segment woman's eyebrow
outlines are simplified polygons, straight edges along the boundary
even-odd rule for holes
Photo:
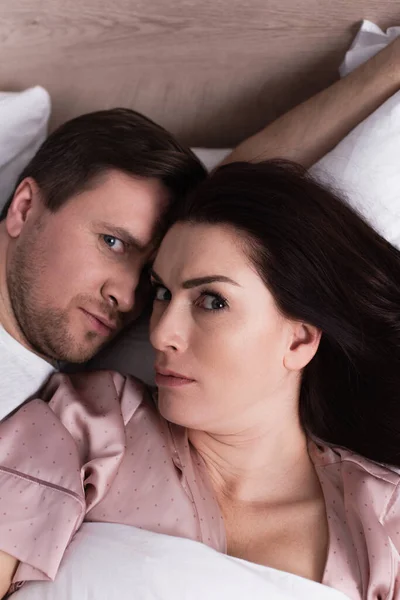
[[[194,278],[184,281],[180,286],[184,289],[190,289],[204,285],[216,282],[220,282],[227,283],[240,287],[238,283],[228,277],[221,275],[211,275],[207,276]],[[162,280],[160,276],[152,269],[150,271],[152,277],[159,283],[165,285]]]
[[[187,280],[181,284],[184,289],[189,289],[203,285],[218,282],[228,283],[240,287],[238,283],[228,277],[221,275],[210,275],[208,276],[200,277]]]

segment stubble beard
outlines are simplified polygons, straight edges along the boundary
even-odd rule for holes
[[[79,363],[89,360],[104,344],[96,343],[98,336],[95,332],[88,331],[85,336],[86,343],[78,343],[71,334],[68,312],[64,310],[51,307],[48,300],[50,295],[45,290],[42,298],[39,284],[45,263],[45,255],[36,242],[34,234],[31,239],[17,246],[8,269],[7,278],[8,293],[12,309],[18,326],[23,336],[34,352],[38,353],[51,362],[60,361]]]

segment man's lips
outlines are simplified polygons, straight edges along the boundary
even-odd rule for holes
[[[156,364],[155,368],[156,376],[155,380],[158,387],[178,387],[194,383],[194,380],[180,373],[167,369],[159,367]]]
[[[82,311],[86,316],[92,325],[93,328],[98,332],[103,335],[109,335],[113,333],[117,328],[117,323],[111,320],[105,316],[90,312],[82,308]]]

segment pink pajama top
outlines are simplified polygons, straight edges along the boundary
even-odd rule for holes
[[[167,422],[159,415],[148,391],[140,381],[107,371],[69,377],[58,374],[52,377],[40,399],[34,399],[0,424],[0,549],[18,558],[20,562],[13,582],[55,578],[66,547],[83,521],[127,524],[156,532],[198,540],[224,553],[227,547],[223,519],[201,458],[190,444],[185,429]],[[400,528],[399,473],[342,449],[318,446],[310,441],[310,453],[320,480],[325,498],[330,538],[323,583],[341,591],[353,599],[382,600],[400,598],[399,564]]]

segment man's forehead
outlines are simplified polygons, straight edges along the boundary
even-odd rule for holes
[[[74,200],[96,205],[101,205],[106,209],[108,208],[117,209],[119,204],[125,209],[140,210],[157,205],[157,211],[162,206],[166,207],[169,203],[172,195],[161,180],[154,178],[147,178],[130,175],[119,171],[110,170],[100,174],[88,181],[84,188],[70,200]]]
[[[98,178],[96,185],[90,185],[63,205],[59,211],[53,215],[57,223],[61,219],[65,227],[76,226],[94,230],[99,234],[106,233],[121,239],[138,251],[147,253],[154,250],[159,244],[164,229],[163,222],[165,214],[170,202],[170,193],[159,180],[138,178],[118,172],[110,172]]]
[[[91,189],[94,190],[101,188],[108,192],[112,189],[116,191],[126,192],[128,196],[134,195],[137,197],[146,199],[150,197],[164,203],[169,203],[171,196],[171,192],[160,179],[153,177],[144,177],[126,173],[122,171],[114,170],[108,170],[99,176],[94,183]]]

